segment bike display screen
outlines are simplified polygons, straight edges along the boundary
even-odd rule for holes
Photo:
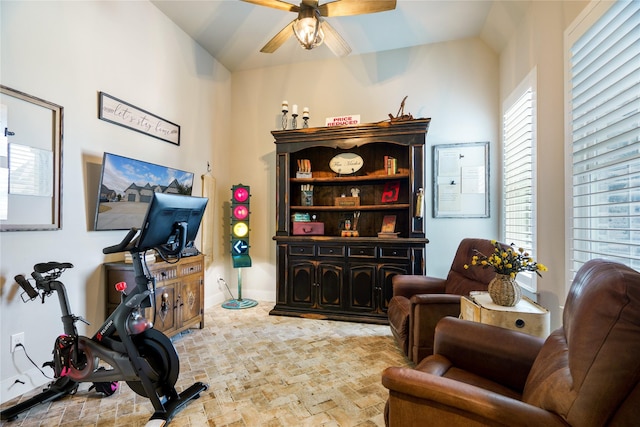
[[[135,248],[140,251],[157,248],[168,247],[173,247],[178,244],[177,240],[182,240],[188,242],[195,241],[208,200],[207,198],[172,194],[154,193],[141,228],[141,233]],[[186,236],[180,236],[176,233],[186,233]]]

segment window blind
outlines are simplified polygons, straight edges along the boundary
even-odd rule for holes
[[[50,151],[13,143],[9,145],[9,194],[20,195],[48,197],[52,197],[53,193],[53,153]]]
[[[520,93],[519,97],[507,107],[503,119],[503,156],[504,190],[503,220],[504,242],[523,248],[533,256],[535,247],[535,222],[534,181],[535,159],[534,154],[535,120],[534,89],[528,84]],[[520,284],[532,292],[536,291],[535,275],[524,272],[518,275]]]
[[[585,261],[595,258],[605,258],[626,264],[640,270],[640,2],[615,2],[585,33],[570,46],[570,89],[572,180],[571,269],[573,275]]]

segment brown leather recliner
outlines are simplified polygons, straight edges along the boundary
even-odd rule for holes
[[[387,313],[391,330],[398,344],[406,356],[415,363],[433,353],[433,343],[435,326],[440,319],[446,316],[460,316],[460,297],[472,291],[486,291],[489,283],[495,276],[495,271],[491,268],[472,267],[466,270],[463,265],[470,264],[476,250],[488,255],[494,252],[495,247],[490,240],[473,238],[462,239],[458,248],[446,279],[415,275],[397,275],[392,278],[393,296],[389,304]]]
[[[637,426],[640,421],[640,273],[621,264],[602,260],[592,260],[583,265],[578,272],[570,289],[563,312],[563,326],[552,333],[546,340],[503,328],[446,317],[437,326],[435,338],[435,354],[426,358],[414,369],[391,367],[383,371],[382,384],[390,390],[385,419],[389,426],[545,426]]]

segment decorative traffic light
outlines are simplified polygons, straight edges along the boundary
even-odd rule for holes
[[[249,226],[250,212],[250,187],[242,184],[232,186],[231,211],[231,253],[233,260],[234,268],[247,267],[251,266],[251,260],[249,256],[249,236],[250,230]]]

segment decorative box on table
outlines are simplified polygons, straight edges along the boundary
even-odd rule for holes
[[[473,291],[470,295],[461,297],[461,319],[497,326],[514,330],[536,336],[546,338],[550,332],[550,315],[548,310],[524,296],[515,306],[511,307],[501,306],[494,303],[487,292],[481,292]]]
[[[353,207],[360,206],[360,197],[348,197],[344,196],[346,197],[335,197],[334,200],[334,206],[347,207]]]
[[[293,235],[324,235],[324,223],[320,222],[293,222]]]

